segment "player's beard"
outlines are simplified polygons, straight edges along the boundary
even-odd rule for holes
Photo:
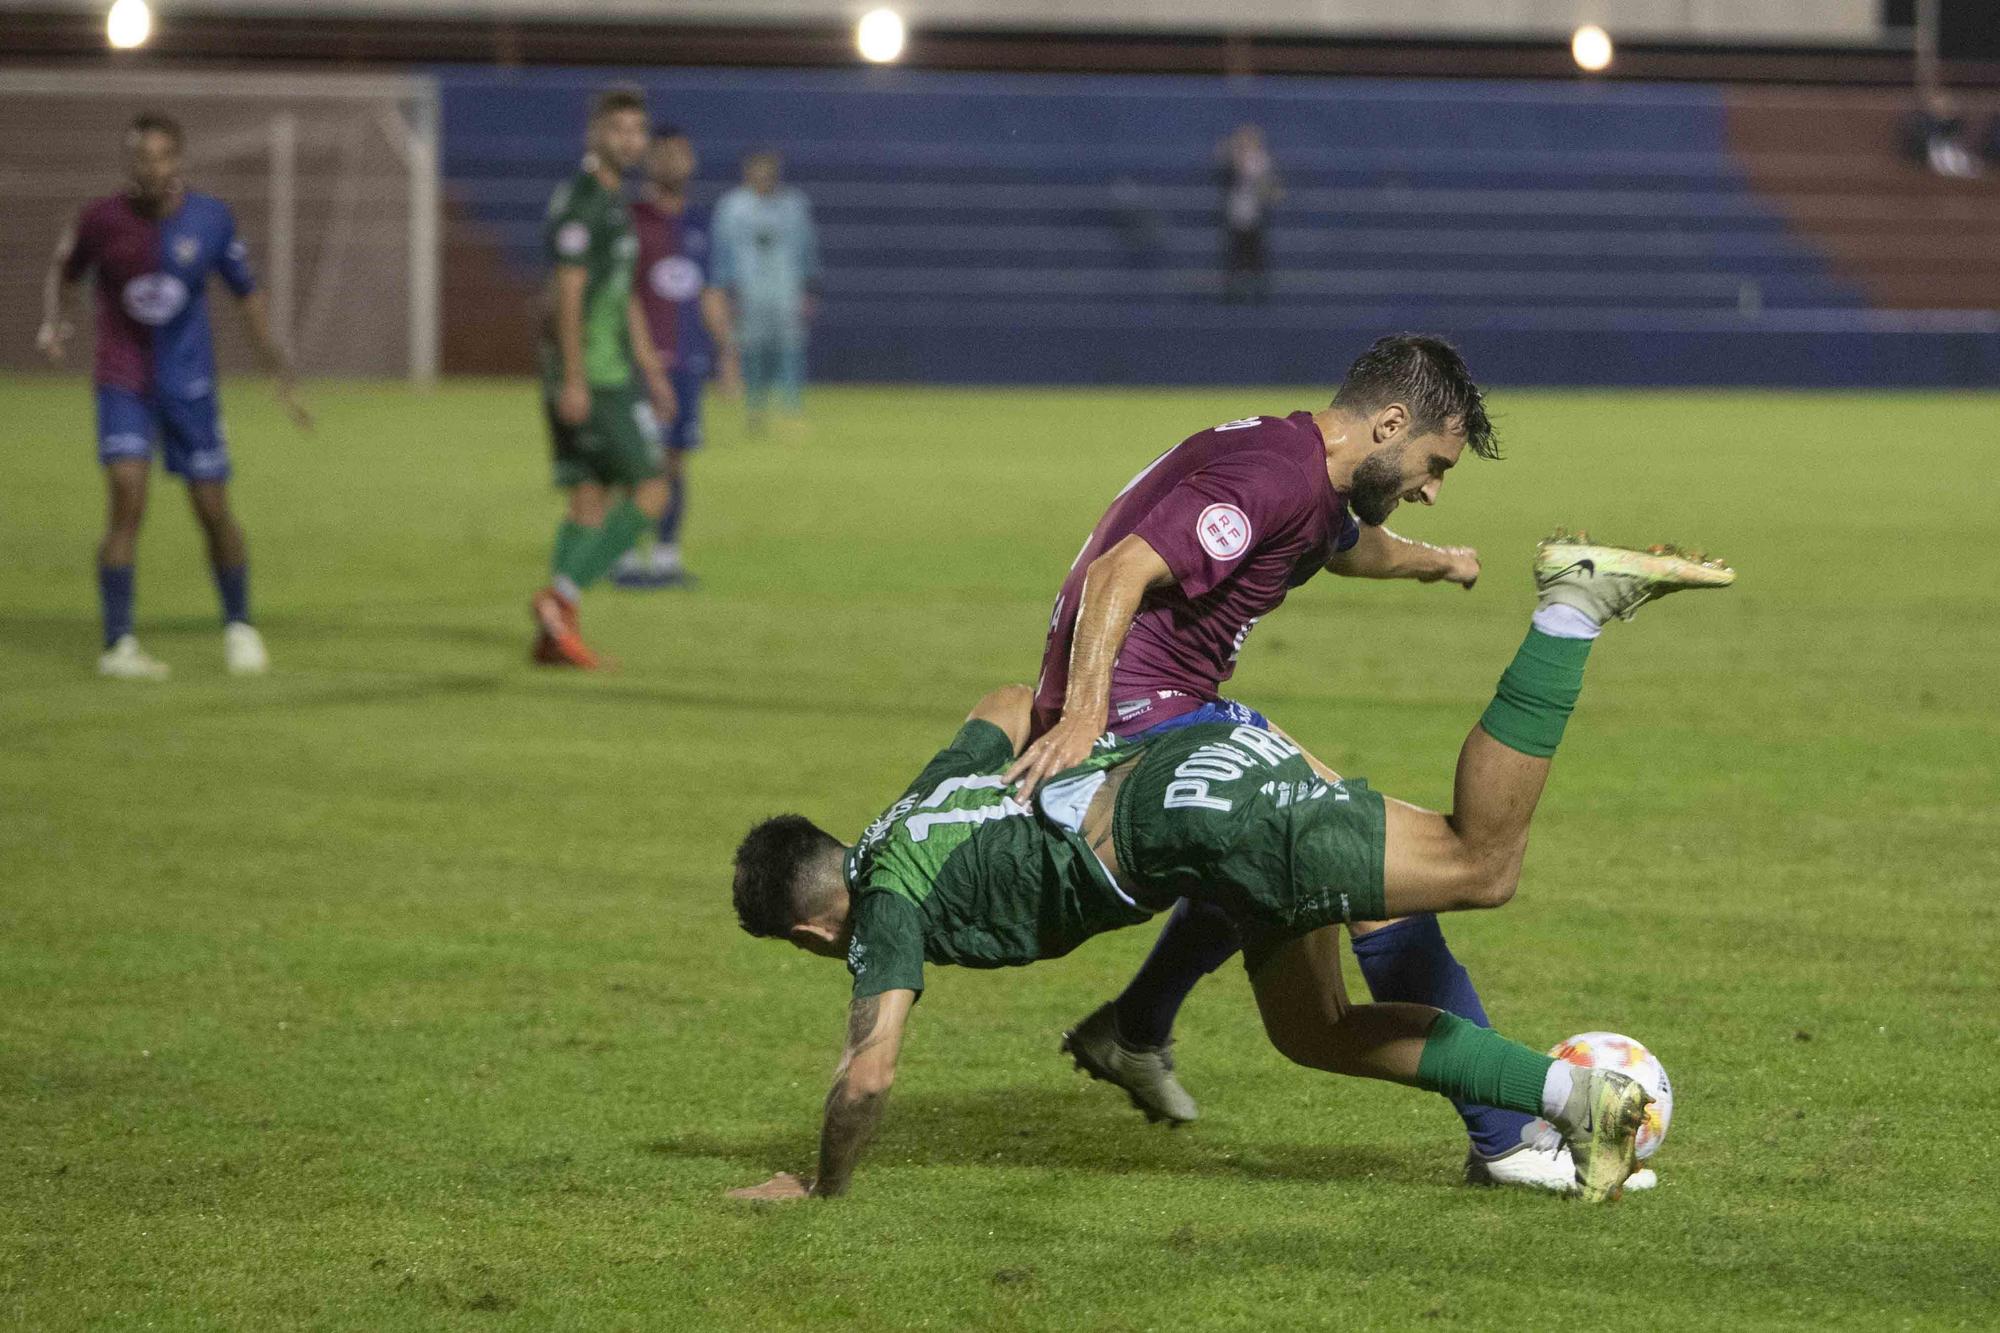
[[[1384,523],[1399,501],[1404,489],[1402,470],[1403,447],[1400,443],[1384,447],[1366,457],[1356,468],[1350,482],[1347,499],[1356,517],[1363,523],[1374,527]]]

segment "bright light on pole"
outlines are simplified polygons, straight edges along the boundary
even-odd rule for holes
[[[1584,71],[1594,73],[1604,70],[1611,64],[1614,52],[1612,40],[1603,27],[1593,24],[1578,26],[1573,35],[1571,49],[1577,65]]]
[[[111,47],[119,49],[134,49],[144,44],[151,35],[153,23],[152,13],[146,0],[115,0],[108,13],[106,21],[107,38]]]
[[[875,63],[895,62],[903,52],[906,36],[905,22],[894,10],[879,7],[864,14],[858,22],[856,30],[856,43],[862,58]]]

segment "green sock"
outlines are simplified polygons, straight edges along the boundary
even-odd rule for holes
[[[1542,1092],[1549,1068],[1555,1063],[1553,1059],[1491,1030],[1446,1012],[1440,1012],[1428,1033],[1420,1057],[1417,1086],[1460,1101],[1498,1107],[1534,1116],[1542,1115]]]
[[[1593,640],[1558,638],[1531,628],[1515,657],[1498,682],[1495,697],[1481,718],[1481,726],[1497,741],[1526,755],[1546,758],[1554,754],[1581,689],[1584,669]]]
[[[550,568],[552,575],[565,573],[565,568],[582,542],[595,531],[564,517],[559,525],[552,552]]]
[[[587,588],[603,577],[649,525],[649,519],[627,498],[611,512],[599,528],[582,530],[584,535],[570,550],[557,572],[568,577],[579,589]]]

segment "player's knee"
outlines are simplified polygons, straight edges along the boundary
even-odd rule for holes
[[[1513,897],[1519,881],[1520,857],[1491,853],[1475,853],[1468,856],[1461,892],[1464,907],[1471,909],[1489,909],[1505,906]]]

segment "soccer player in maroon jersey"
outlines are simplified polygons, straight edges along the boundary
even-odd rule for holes
[[[639,249],[634,287],[646,327],[673,389],[675,413],[664,429],[665,473],[671,496],[657,526],[651,552],[629,551],[614,568],[611,581],[624,588],[652,588],[684,585],[690,581],[681,557],[680,534],[688,496],[687,456],[701,447],[703,392],[711,376],[730,397],[741,393],[741,373],[727,294],[710,282],[711,234],[707,213],[690,206],[687,190],[699,163],[689,136],[676,126],[660,125],[644,159],[645,180],[639,200],[630,209]]]
[[[74,285],[90,275],[96,288],[96,335],[93,371],[98,425],[98,456],[108,488],[107,524],[97,559],[104,642],[99,674],[116,679],[155,680],[168,676],[169,668],[143,651],[133,633],[136,546],[154,453],[162,453],[165,470],[183,479],[206,542],[223,613],[225,665],[234,674],[260,674],[269,667],[268,651],[250,621],[246,543],[228,502],[227,486],[232,470],[221,419],[206,293],[210,277],[219,277],[238,300],[246,333],[262,368],[276,376],[279,399],[298,426],[309,430],[312,420],[295,397],[291,363],[270,332],[263,296],[257,289],[230,207],[215,197],[187,189],[181,175],[183,129],[169,117],[145,112],[134,119],[126,136],[129,182],[125,191],[90,201],[60,240],[44,284],[44,317],[36,342],[52,363],[62,361],[72,329],[65,298]]]
[[[1446,474],[1465,452],[1498,457],[1482,396],[1456,349],[1436,337],[1402,335],[1380,339],[1351,366],[1331,405],[1320,411],[1240,419],[1197,434],[1156,460],[1119,494],[1076,559],[1056,602],[1035,699],[1034,738],[1008,773],[1024,791],[1081,761],[1106,731],[1123,738],[1200,722],[1226,720],[1268,726],[1262,716],[1218,693],[1253,627],[1321,569],[1348,577],[1413,579],[1472,587],[1481,570],[1475,550],[1407,541],[1382,526],[1400,502],[1436,503]],[[1224,913],[1183,899],[1129,988],[1066,1035],[1065,1047],[1089,1073],[1120,1085],[1150,1118],[1182,1123],[1196,1117],[1196,1105],[1174,1077],[1170,1047],[1173,1018],[1196,982],[1239,950],[1237,934]],[[1354,949],[1375,1000],[1427,1003],[1485,1025],[1483,1006],[1431,914],[1353,927]],[[1472,1142],[1467,1175],[1477,1181],[1566,1187],[1574,1172],[1560,1143],[1532,1143],[1532,1116],[1459,1103]]]

